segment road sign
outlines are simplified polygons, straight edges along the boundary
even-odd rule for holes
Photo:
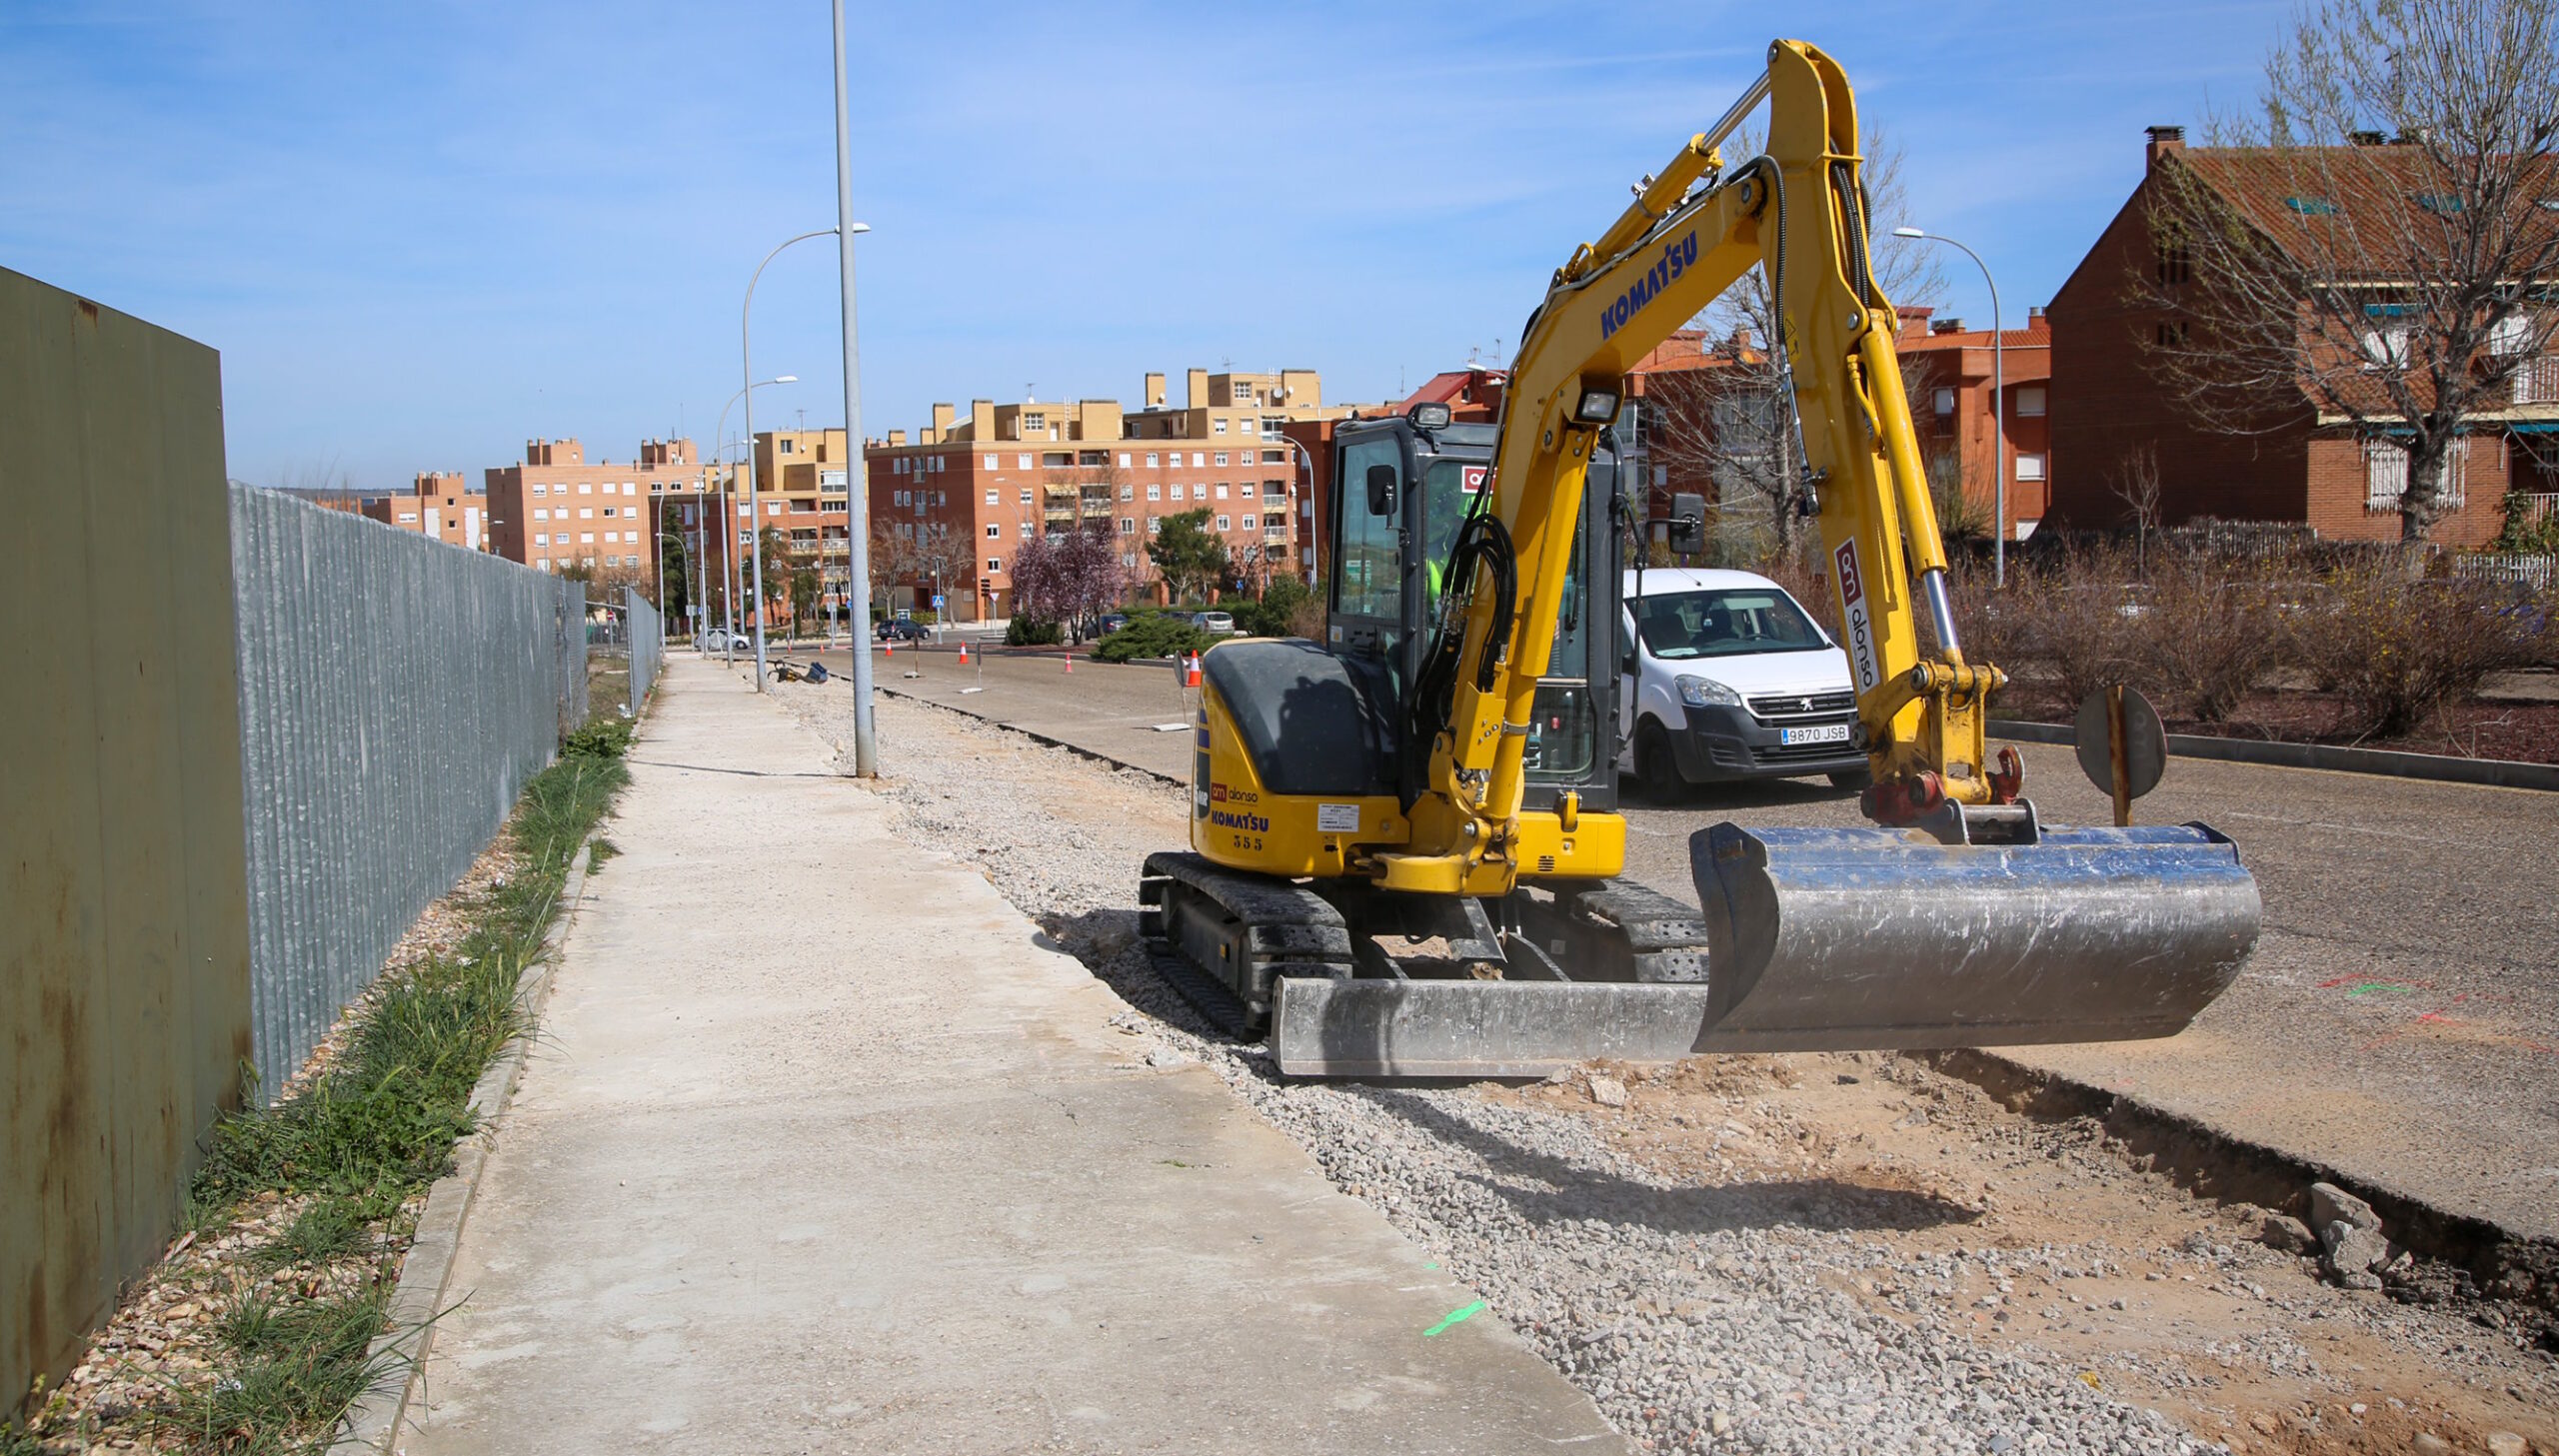
[[[946,607],[946,599],[944,595],[937,593],[932,596],[931,603],[932,607],[938,611]]]
[[[686,615],[690,618],[697,618],[701,616],[702,610],[701,606],[697,604],[688,604],[686,608]]]
[[[2121,686],[2101,689],[2089,695],[2079,708],[2074,725],[2076,758],[2091,783],[2114,798],[2117,824],[2128,823],[2129,801],[2154,789],[2162,777],[2166,755],[2164,728],[2157,712],[2137,690]]]

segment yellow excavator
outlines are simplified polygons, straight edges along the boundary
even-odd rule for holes
[[[1150,855],[1141,882],[1141,930],[1161,972],[1237,1035],[1267,1034],[1280,1071],[1294,1076],[1535,1076],[1584,1058],[1669,1059],[1699,1051],[1933,1048],[2174,1035],[2234,980],[2259,930],[2259,896],[2231,841],[2203,825],[2063,828],[2038,821],[2012,749],[1988,752],[1988,706],[2004,675],[1963,655],[1948,602],[1947,571],[1893,346],[1895,311],[1874,281],[1852,93],[1840,67],[1811,45],[1779,40],[1750,91],[1636,189],[1633,205],[1560,268],[1523,334],[1496,427],[1460,424],[1432,405],[1337,433],[1325,641],[1243,640],[1207,653],[1193,776],[1192,852]],[[1801,510],[1816,517],[1855,691],[1853,733],[1872,769],[1861,803],[1871,828],[1706,828],[1689,843],[1699,909],[1623,880],[1627,822],[1614,809],[1620,530],[1636,495],[1619,423],[1628,369],[1754,267],[1764,269],[1802,436]],[[1728,167],[1719,147],[1765,101],[1765,153]]]

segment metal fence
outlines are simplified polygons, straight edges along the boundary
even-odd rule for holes
[[[637,720],[661,669],[664,653],[663,621],[658,610],[649,604],[636,589],[626,588],[624,592],[626,631],[629,659],[629,714]]]
[[[2523,585],[2538,590],[2549,590],[2559,578],[2559,556],[2487,553],[2465,553],[2450,558],[2452,573],[2456,578],[2494,581]]]
[[[583,723],[587,708],[584,586],[273,493],[233,487],[231,515],[247,831],[253,1054],[267,1097],[299,1066],[345,1005],[371,981],[418,913],[455,884],[505,819],[525,781],[551,761],[561,734]]]

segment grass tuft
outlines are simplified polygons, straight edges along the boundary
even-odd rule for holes
[[[361,1293],[336,1299],[281,1302],[256,1294],[228,1312],[221,1325],[222,1343],[241,1360],[208,1383],[188,1387],[158,1423],[164,1431],[184,1436],[191,1451],[231,1456],[259,1456],[307,1449],[316,1434],[314,1419],[324,1413],[332,1424],[383,1368],[367,1352],[384,1325],[388,1286],[378,1282]]]

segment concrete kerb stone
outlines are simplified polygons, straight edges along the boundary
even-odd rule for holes
[[[453,1171],[434,1183],[415,1229],[388,1312],[390,1330],[376,1339],[367,1355],[377,1374],[344,1415],[327,1456],[392,1456],[401,1427],[423,1377],[437,1319],[442,1315],[452,1267],[499,1123],[524,1070],[558,961],[565,949],[583,894],[590,839],[573,858],[555,919],[519,980],[518,996],[524,1008],[526,1025],[476,1081],[468,1105],[475,1118],[474,1131],[456,1146]]]
[[[2288,741],[2237,738],[2203,734],[2165,734],[2167,750],[2172,755],[2267,765],[2361,773],[2559,792],[2559,765]],[[1994,720],[1988,725],[1991,735],[2016,740],[2069,746],[2077,740],[2070,726]]]

